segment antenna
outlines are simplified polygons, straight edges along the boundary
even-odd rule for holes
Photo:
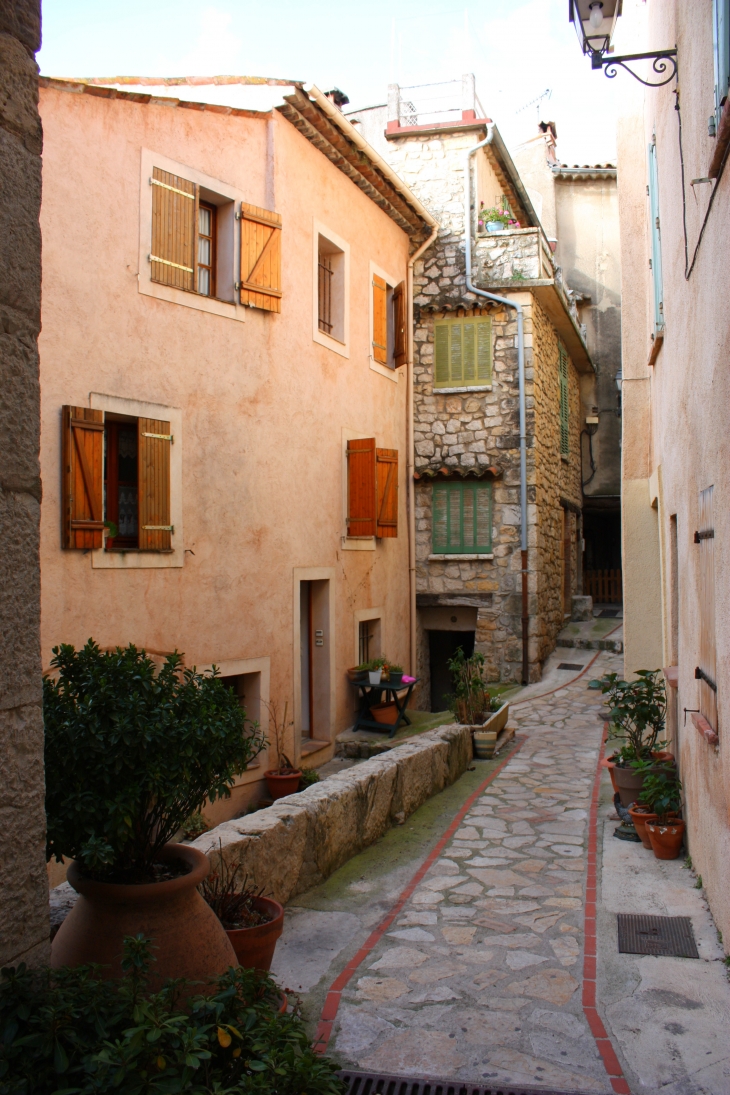
[[[515,114],[520,113],[535,105],[537,109],[537,120],[540,121],[540,105],[543,100],[550,99],[552,93],[552,89],[546,89],[541,95],[527,103],[522,107],[515,111]]]

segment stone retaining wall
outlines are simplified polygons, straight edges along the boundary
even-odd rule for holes
[[[382,837],[389,828],[403,821],[427,800],[460,777],[473,759],[470,728],[453,724],[424,734],[382,755],[352,767],[250,816],[227,821],[197,839],[192,845],[209,854],[214,865],[221,845],[225,860],[241,859],[251,885],[264,891],[283,903],[323,881],[353,856]]]

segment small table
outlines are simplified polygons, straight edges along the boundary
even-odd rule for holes
[[[417,677],[411,682],[404,684],[393,685],[389,682],[383,681],[376,685],[372,685],[367,682],[352,682],[359,692],[360,706],[352,731],[366,729],[389,733],[389,737],[393,738],[397,730],[403,725],[411,725],[411,721],[406,714],[406,709],[414,687],[420,681]],[[397,715],[395,723],[390,725],[376,721],[370,714],[370,709],[373,704],[382,702],[382,693],[386,693],[386,701],[391,699],[396,703]],[[403,697],[398,695],[404,693]]]

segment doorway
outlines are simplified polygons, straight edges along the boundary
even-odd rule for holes
[[[443,631],[429,630],[429,642],[431,693],[431,712],[438,712],[448,710],[450,705],[450,697],[453,692],[453,683],[451,674],[448,668],[448,662],[455,654],[460,646],[466,656],[470,657],[474,653],[475,631]]]
[[[300,609],[300,640],[301,684],[300,705],[302,741],[311,740],[330,741],[330,687],[329,580],[304,580],[299,583]]]

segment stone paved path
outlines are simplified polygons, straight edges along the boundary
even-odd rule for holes
[[[611,1082],[582,1007],[587,826],[602,734],[601,693],[587,690],[589,676],[621,668],[618,656],[602,653],[592,671],[566,687],[514,708],[525,741],[471,806],[463,821],[386,930],[367,951],[340,993],[330,993],[324,1013],[332,1051],[354,1068],[465,1080],[519,1083],[598,1093],[628,1090],[621,1079]]]

